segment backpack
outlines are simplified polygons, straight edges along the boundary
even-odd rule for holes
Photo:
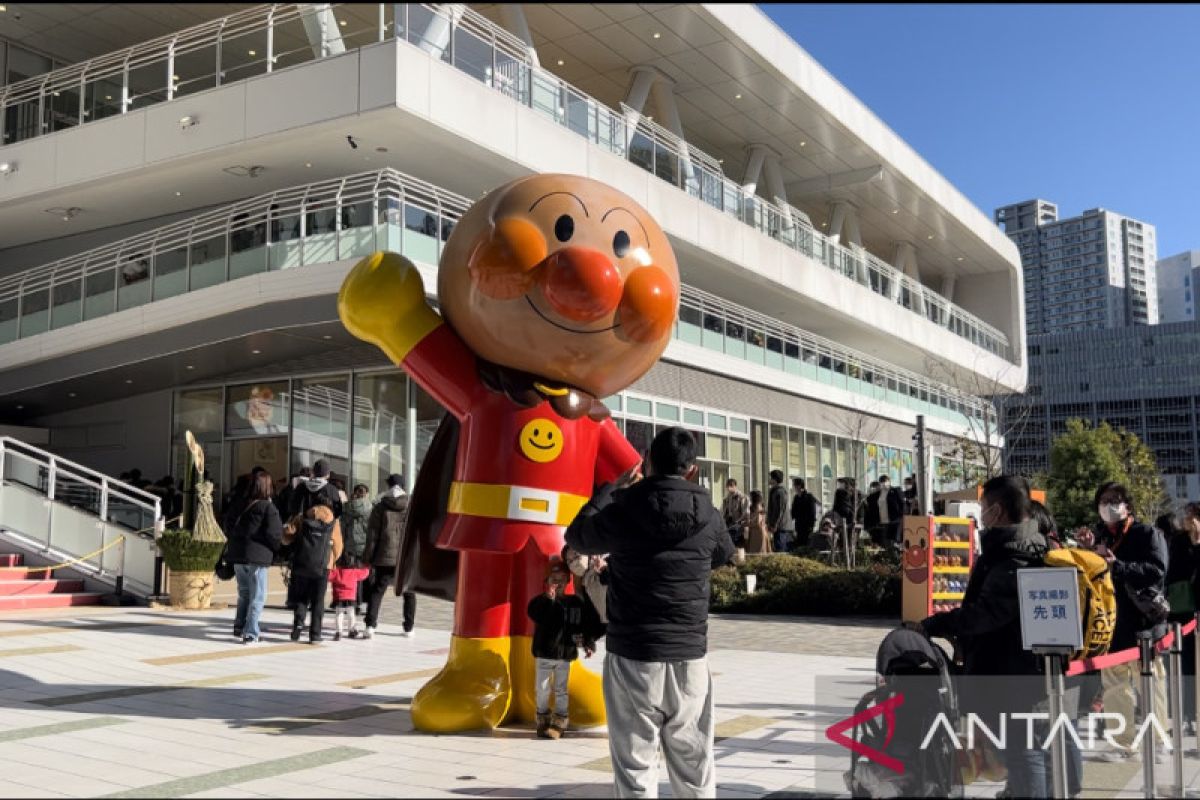
[[[333,542],[332,535],[334,522],[324,523],[317,519],[305,518],[294,539],[291,566],[293,574],[319,578],[326,573]]]
[[[1115,593],[1109,566],[1105,559],[1092,551],[1076,548],[1062,548],[1046,552],[1043,564],[1048,567],[1073,567],[1077,573],[1083,634],[1083,648],[1072,655],[1072,659],[1091,658],[1106,654],[1110,647],[1117,616]]]

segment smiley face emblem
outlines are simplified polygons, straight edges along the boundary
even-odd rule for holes
[[[528,422],[522,429],[519,435],[519,446],[522,453],[531,460],[538,463],[547,463],[555,460],[561,455],[563,447],[563,435],[561,430],[552,420],[540,418]]]

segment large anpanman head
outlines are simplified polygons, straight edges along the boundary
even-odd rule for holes
[[[489,193],[463,215],[444,247],[439,270],[438,297],[445,318],[475,353],[486,360],[605,397],[620,391],[641,377],[661,355],[669,340],[679,307],[679,275],[675,256],[664,232],[643,208],[626,195],[596,180],[564,174],[544,174],[517,179]]]

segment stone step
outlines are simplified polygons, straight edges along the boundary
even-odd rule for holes
[[[78,593],[84,591],[84,581],[68,579],[20,580],[0,580],[0,596]]]
[[[101,593],[73,593],[22,595],[0,595],[0,612],[33,609],[96,605],[100,603]]]
[[[51,577],[50,572],[46,569],[42,567],[20,566],[0,566],[0,581],[11,580],[41,580]]]

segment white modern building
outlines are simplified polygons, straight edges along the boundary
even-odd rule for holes
[[[980,211],[754,5],[369,4],[74,6],[39,3],[19,23],[0,15],[13,80],[0,88],[0,422],[48,442],[47,450],[111,475],[137,467],[148,477],[183,474],[185,429],[199,437],[220,490],[258,463],[280,476],[323,456],[350,482],[378,486],[391,471],[412,478],[442,411],[376,350],[350,337],[338,322],[334,296],[350,265],[378,247],[399,250],[419,265],[432,288],[441,246],[462,211],[491,187],[524,174],[555,171],[589,175],[626,191],[658,217],[676,247],[685,286],[676,334],[660,365],[609,404],[631,442],[645,446],[657,426],[681,423],[703,435],[705,479],[716,493],[727,475],[761,488],[772,467],[804,478],[829,501],[836,475],[911,474],[916,416],[947,442],[993,409],[947,376],[986,377],[1000,390],[1020,392],[1026,381],[1023,283],[1018,248]],[[53,71],[30,75],[28,44],[54,59]]]
[[[1191,321],[1196,319],[1195,309],[1196,305],[1195,296],[1196,282],[1200,277],[1200,250],[1191,250],[1160,259],[1157,263],[1157,286],[1160,322],[1165,323]]]
[[[1101,208],[1091,209],[1074,218],[1059,220],[1057,205],[1037,198],[996,209],[994,219],[1019,247],[1024,270],[1027,322],[1029,336],[1093,329],[1156,324],[1159,320],[1159,294],[1156,288],[1155,264],[1157,259],[1155,226]]]

